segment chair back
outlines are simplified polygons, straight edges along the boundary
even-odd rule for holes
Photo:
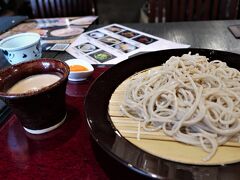
[[[59,17],[65,17],[76,16],[91,15],[95,15],[97,14],[96,9],[96,4],[95,0],[31,0],[31,4],[32,12],[34,18],[40,18]]]
[[[149,7],[148,16],[149,22],[155,22],[184,21],[205,20],[209,20],[232,19],[236,19],[238,14],[238,10],[239,0],[149,0]]]

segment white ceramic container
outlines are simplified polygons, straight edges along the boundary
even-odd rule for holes
[[[71,81],[82,81],[86,79],[93,73],[94,69],[92,65],[86,61],[85,60],[75,59],[72,59],[65,61],[69,66],[74,65],[80,65],[85,67],[89,70],[85,71],[71,71],[70,69],[70,75],[69,73],[68,79]]]
[[[42,50],[40,42],[40,35],[36,33],[21,33],[14,35],[6,38],[0,41],[0,48],[2,51],[4,55],[10,64],[15,64],[20,63],[26,61],[37,59],[41,58],[42,54]]]

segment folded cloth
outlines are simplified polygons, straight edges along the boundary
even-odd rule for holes
[[[12,28],[17,25],[26,20],[27,18],[28,20],[28,16],[1,16],[0,19],[0,34],[5,32],[11,28]]]

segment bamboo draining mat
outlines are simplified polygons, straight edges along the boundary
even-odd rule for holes
[[[124,93],[127,85],[128,85],[130,78],[121,83],[112,95],[109,104],[109,114],[113,123],[115,127],[120,133],[124,137],[137,146],[145,151],[162,158],[177,162],[180,162],[188,164],[209,165],[220,165],[238,162],[240,162],[240,143],[234,142],[229,142],[222,146],[218,147],[217,153],[215,155],[211,160],[207,161],[203,161],[202,159],[207,156],[207,153],[202,150],[201,148],[177,142],[172,138],[168,136],[164,135],[163,131],[152,132],[148,132],[141,128],[140,122],[131,119],[123,115],[123,114],[120,110],[120,105],[124,97]]]

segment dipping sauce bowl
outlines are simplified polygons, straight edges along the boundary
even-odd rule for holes
[[[71,81],[81,81],[85,80],[93,73],[94,69],[92,65],[86,61],[78,59],[72,59],[65,61],[68,65],[70,68],[70,73],[68,79]]]
[[[26,131],[33,134],[40,134],[48,132],[56,128],[61,125],[64,121],[66,117],[65,92],[66,90],[67,80],[69,73],[69,68],[67,64],[61,61],[53,59],[39,59],[37,60],[29,61],[10,66],[4,69],[0,70],[0,98],[10,107],[12,111],[17,117],[20,121]],[[9,92],[12,88],[21,82],[25,82],[31,77],[39,76],[43,75],[56,76],[58,79],[45,86],[36,88],[41,82],[38,78],[34,83],[34,78],[32,78],[32,90],[30,87],[29,91],[21,92]],[[41,84],[47,84],[45,82]]]

